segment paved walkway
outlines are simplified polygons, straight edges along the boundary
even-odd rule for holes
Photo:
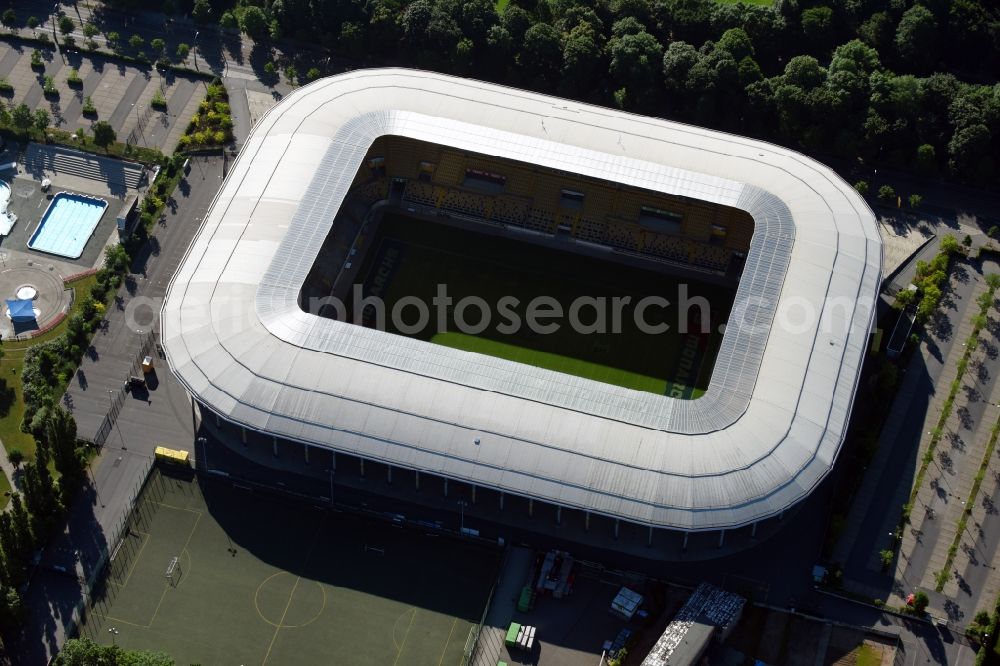
[[[905,594],[919,588],[932,595],[932,607],[954,620],[964,621],[963,612],[948,601],[956,596],[958,590],[953,580],[942,598],[930,592],[936,588],[936,574],[945,568],[949,550],[954,541],[958,524],[972,490],[975,476],[981,463],[993,425],[1000,416],[1000,390],[994,373],[989,372],[991,361],[987,345],[980,344],[973,353],[949,418],[914,503],[909,528],[903,534],[896,576],[900,593],[890,597],[889,602],[894,605],[905,603]],[[978,305],[973,302],[956,332],[956,340],[966,340],[972,333],[972,320],[978,313]],[[958,358],[939,381],[942,399],[956,377]],[[973,292],[972,300],[987,291],[986,282],[979,280]],[[921,442],[920,459],[924,457],[931,437],[928,433]],[[928,414],[935,427],[941,413],[938,409]],[[954,346],[953,352],[964,352],[964,344]],[[980,333],[980,339],[990,334],[985,330]]]
[[[961,341],[972,331],[969,322],[976,307],[972,285],[959,279],[960,275],[953,275],[951,282],[952,321],[960,322],[955,330],[930,333],[902,373],[902,382],[880,436],[878,448],[848,514],[847,525],[835,548],[832,559],[844,565],[844,586],[850,591],[873,599],[884,598],[892,590],[892,579],[882,572],[879,551],[889,546],[902,506],[908,501],[917,468],[930,439],[929,432],[936,426],[958,363],[964,351]]]

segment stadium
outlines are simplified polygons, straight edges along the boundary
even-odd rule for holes
[[[161,316],[162,340],[171,368],[206,416],[273,439],[274,455],[323,450],[338,468],[348,460],[393,469],[449,482],[505,496],[556,507],[557,521],[567,510],[610,519],[648,528],[649,544],[659,530],[693,533],[750,529],[806,498],[831,469],[843,442],[868,341],[881,277],[882,247],[874,216],[861,197],[832,170],[794,151],[750,139],[440,74],[400,69],[372,69],[319,80],[288,95],[254,126],[170,286]],[[538,314],[565,314],[558,330],[539,330]],[[603,325],[606,303],[622,320]],[[515,302],[501,320],[491,308]]]

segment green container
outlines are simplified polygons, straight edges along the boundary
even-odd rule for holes
[[[508,647],[517,647],[517,640],[521,627],[520,623],[512,622],[507,632],[505,640],[505,645]]]

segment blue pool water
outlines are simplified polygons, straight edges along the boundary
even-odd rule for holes
[[[65,192],[60,192],[54,196],[27,244],[32,249],[74,259],[79,258],[108,205],[103,199]]]

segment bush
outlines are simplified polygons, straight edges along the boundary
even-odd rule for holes
[[[927,606],[929,605],[929,597],[924,591],[920,590],[914,596],[913,609],[917,614],[921,615],[925,614]]]
[[[77,69],[73,68],[70,73],[67,77],[67,82],[69,86],[73,87],[77,87],[82,86],[83,82],[82,78],[80,77]]]
[[[855,190],[861,195],[866,196],[869,190],[869,185],[867,181],[861,180],[855,183],[854,186]]]
[[[14,89],[13,85],[9,83],[6,79],[0,77],[0,93],[13,93]]]
[[[307,72],[306,77],[308,81],[314,81],[320,77],[321,73],[319,69],[315,67],[311,67]]]
[[[43,94],[48,97],[58,97],[59,93],[54,83],[53,77],[49,75],[46,75],[43,80]]]
[[[918,194],[911,194],[908,198],[908,203],[911,208],[917,208],[921,205],[922,201],[922,196]]]
[[[96,117],[97,113],[96,105],[95,107],[90,96],[87,96],[84,101],[82,109],[82,115],[89,117]]]
[[[36,69],[44,67],[44,63],[42,53],[39,49],[34,49],[31,54],[30,58],[31,62],[31,67]]]
[[[896,198],[896,194],[894,188],[890,185],[884,185],[879,188],[878,193],[878,198],[885,202],[889,202]]]
[[[294,66],[290,65],[285,68],[284,73],[286,78],[290,84],[294,84],[298,76],[297,70]]]
[[[150,103],[152,107],[158,109],[162,110],[166,110],[167,106],[167,102],[164,96],[160,90],[157,90],[154,94],[152,98]]]

